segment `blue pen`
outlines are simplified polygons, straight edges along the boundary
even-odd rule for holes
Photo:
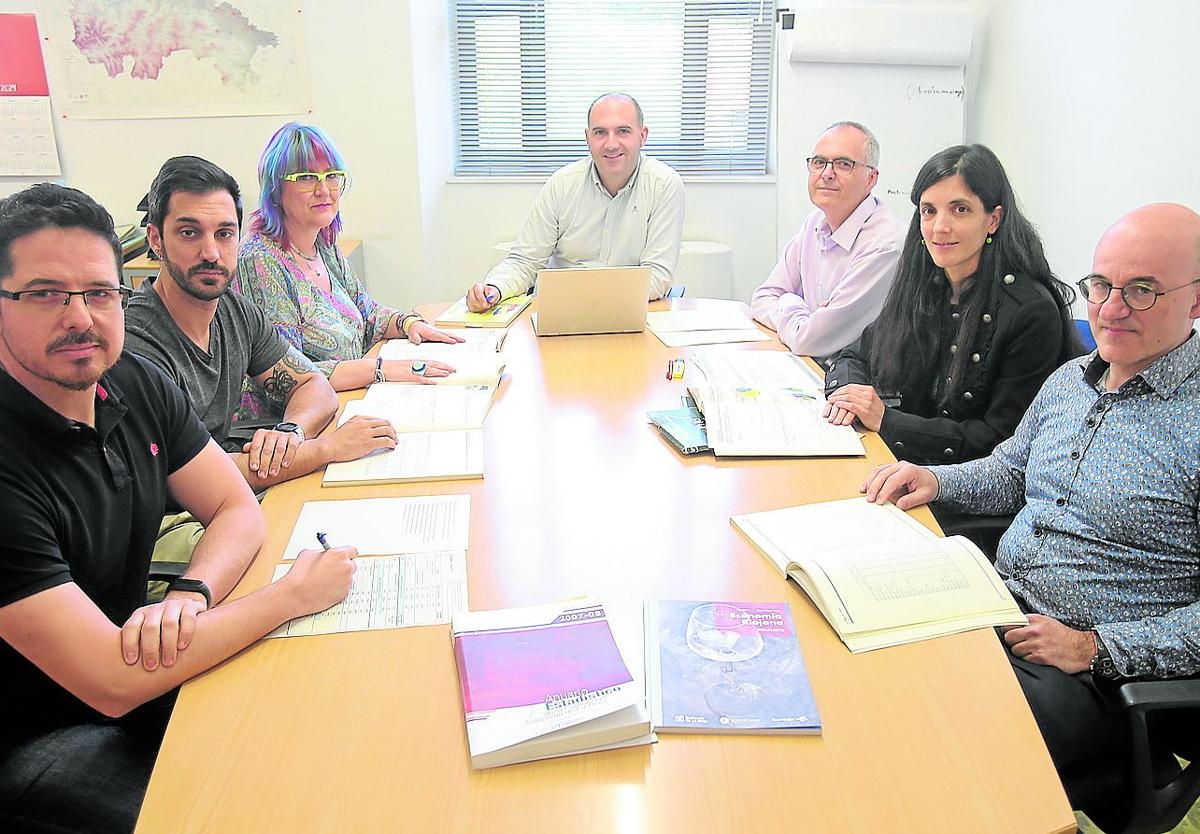
[[[323,549],[323,550],[328,551],[330,548],[325,533],[321,532],[317,532],[316,537]]]
[[[485,289],[485,299],[489,304],[489,305],[497,303],[500,299],[500,292],[493,287],[487,286]],[[495,291],[495,298],[493,298],[493,291]]]

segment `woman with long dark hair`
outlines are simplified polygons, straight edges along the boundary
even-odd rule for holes
[[[1010,436],[1046,377],[1061,364],[1082,351],[1069,313],[1075,292],[1052,274],[1035,229],[1020,211],[1003,167],[991,149],[979,144],[952,147],[938,153],[921,168],[911,192],[916,209],[906,237],[896,277],[880,315],[858,341],[834,356],[826,378],[827,420],[840,425],[856,421],[881,435],[898,458],[923,464],[960,462],[988,455],[997,443]]]

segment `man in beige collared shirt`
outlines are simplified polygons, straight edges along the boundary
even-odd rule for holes
[[[486,310],[500,300],[530,290],[540,269],[581,266],[647,266],[651,269],[650,300],[663,297],[670,288],[681,245],[684,213],[683,185],[680,176],[665,163],[640,153],[648,134],[639,104],[627,94],[610,93],[595,100],[589,110],[586,134],[591,156],[557,170],[541,189],[521,230],[507,256],[467,292],[467,305],[474,311]]]

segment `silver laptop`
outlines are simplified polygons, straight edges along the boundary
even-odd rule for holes
[[[537,280],[536,311],[533,316],[534,329],[538,336],[640,332],[645,329],[650,279],[650,267],[622,267],[584,268],[540,269]]]

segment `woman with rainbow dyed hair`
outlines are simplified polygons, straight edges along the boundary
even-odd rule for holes
[[[289,121],[274,133],[263,152],[258,165],[260,204],[250,217],[250,232],[242,242],[233,287],[262,308],[285,340],[315,362],[336,390],[360,389],[376,381],[428,382],[453,372],[450,366],[427,359],[422,372],[413,371],[420,363],[365,358],[366,352],[380,339],[407,338],[416,344],[426,341],[454,342],[463,340],[434,328],[415,311],[407,312],[375,303],[335,242],[342,227],[340,204],[350,180],[346,162],[328,135],[317,127]],[[240,415],[259,417],[273,416],[279,405],[248,386],[243,392]]]

